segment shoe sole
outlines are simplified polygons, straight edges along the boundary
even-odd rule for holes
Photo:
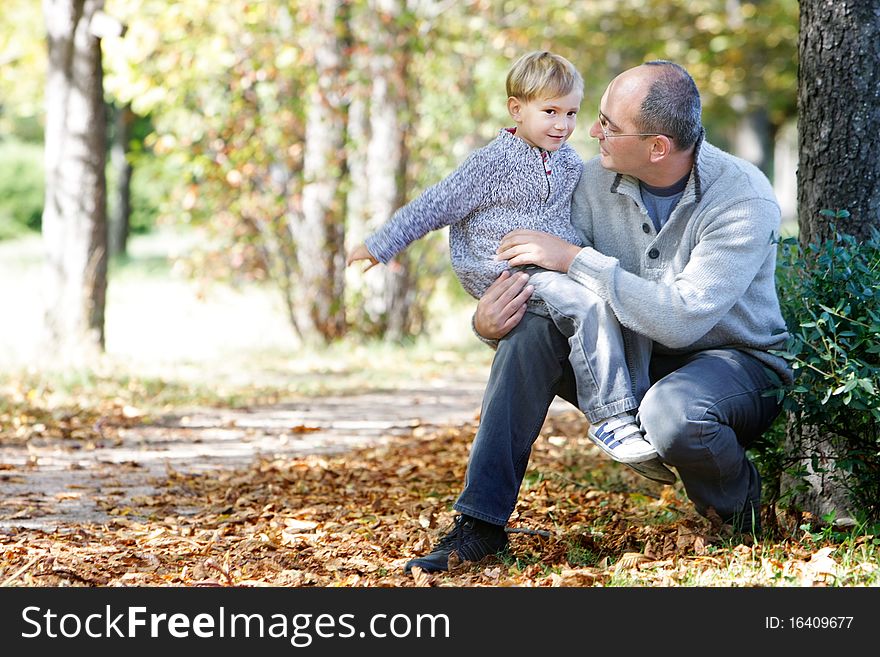
[[[640,475],[644,477],[663,484],[674,484],[677,479],[676,475],[656,458],[646,462],[634,463],[625,464]]]

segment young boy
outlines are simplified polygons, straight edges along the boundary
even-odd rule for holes
[[[578,154],[565,142],[572,134],[583,95],[583,79],[569,60],[547,51],[525,54],[512,67],[506,79],[508,112],[517,126],[502,129],[492,142],[471,154],[454,172],[395,213],[386,224],[348,254],[347,265],[363,259],[370,262],[365,269],[390,260],[412,242],[437,229],[448,226],[451,264],[465,290],[477,299],[508,265],[495,257],[502,236],[517,228],[547,232],[578,246],[583,242],[570,222],[570,198],[583,168]],[[578,404],[591,424],[588,437],[615,460],[632,465],[640,474],[665,483],[675,482],[675,475],[658,461],[656,451],[645,439],[632,412],[647,388],[647,360],[650,354],[647,342],[626,331],[626,341],[612,312],[600,298],[568,278],[567,274],[527,267],[534,290],[527,310],[551,318],[571,343],[571,360],[577,380]]]

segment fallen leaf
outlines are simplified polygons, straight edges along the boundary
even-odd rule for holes
[[[804,565],[805,569],[818,575],[829,575],[836,576],[838,567],[837,562],[829,556],[836,550],[832,547],[827,547],[819,550],[813,554],[809,562]]]
[[[425,571],[420,566],[412,566],[411,572],[416,587],[430,587],[432,584],[433,577]]]
[[[296,434],[308,433],[313,432],[319,431],[322,429],[319,427],[303,425],[297,425],[290,428],[290,432]]]
[[[616,564],[614,570],[615,574],[617,574],[622,570],[636,568],[641,563],[650,561],[650,558],[641,553],[628,552],[623,554]]]
[[[424,512],[419,515],[419,523],[423,528],[428,529],[435,527],[435,518],[434,514],[428,512]]]
[[[598,569],[592,568],[580,568],[576,569],[563,569],[559,574],[553,573],[551,577],[553,587],[575,587],[592,586],[596,583],[602,581],[607,575]]]
[[[284,520],[285,529],[289,532],[294,533],[301,531],[309,531],[318,527],[318,523],[314,521],[291,518],[288,518]]]

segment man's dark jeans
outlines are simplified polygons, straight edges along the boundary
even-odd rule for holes
[[[651,386],[639,406],[639,418],[646,435],[663,461],[675,467],[696,510],[705,515],[711,506],[723,519],[760,504],[760,480],[754,465],[746,458],[745,449],[767,429],[780,410],[775,398],[763,393],[774,385],[763,364],[745,352],[724,349],[699,352],[685,356],[653,356],[651,362]],[[576,404],[577,395],[568,356],[568,342],[550,320],[527,312],[520,324],[500,340],[483,400],[480,426],[472,447],[464,489],[453,507],[459,512],[499,525],[505,525],[514,508],[532,448],[545,419],[550,404],[556,395]]]

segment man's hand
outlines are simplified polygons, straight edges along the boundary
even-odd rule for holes
[[[540,266],[547,270],[567,272],[572,262],[580,251],[582,247],[574,245],[547,233],[536,231],[520,229],[509,233],[501,240],[496,256],[500,260],[507,260],[511,267],[531,264]]]
[[[474,328],[481,337],[488,339],[500,339],[518,324],[526,311],[526,302],[535,288],[528,284],[528,275],[521,272],[513,274],[509,271],[504,271],[489,287],[478,303],[474,318]]]
[[[365,244],[361,243],[348,254],[346,261],[346,266],[349,266],[353,263],[360,260],[366,260],[370,263],[362,269],[364,272],[379,264],[379,261],[370,253]]]

